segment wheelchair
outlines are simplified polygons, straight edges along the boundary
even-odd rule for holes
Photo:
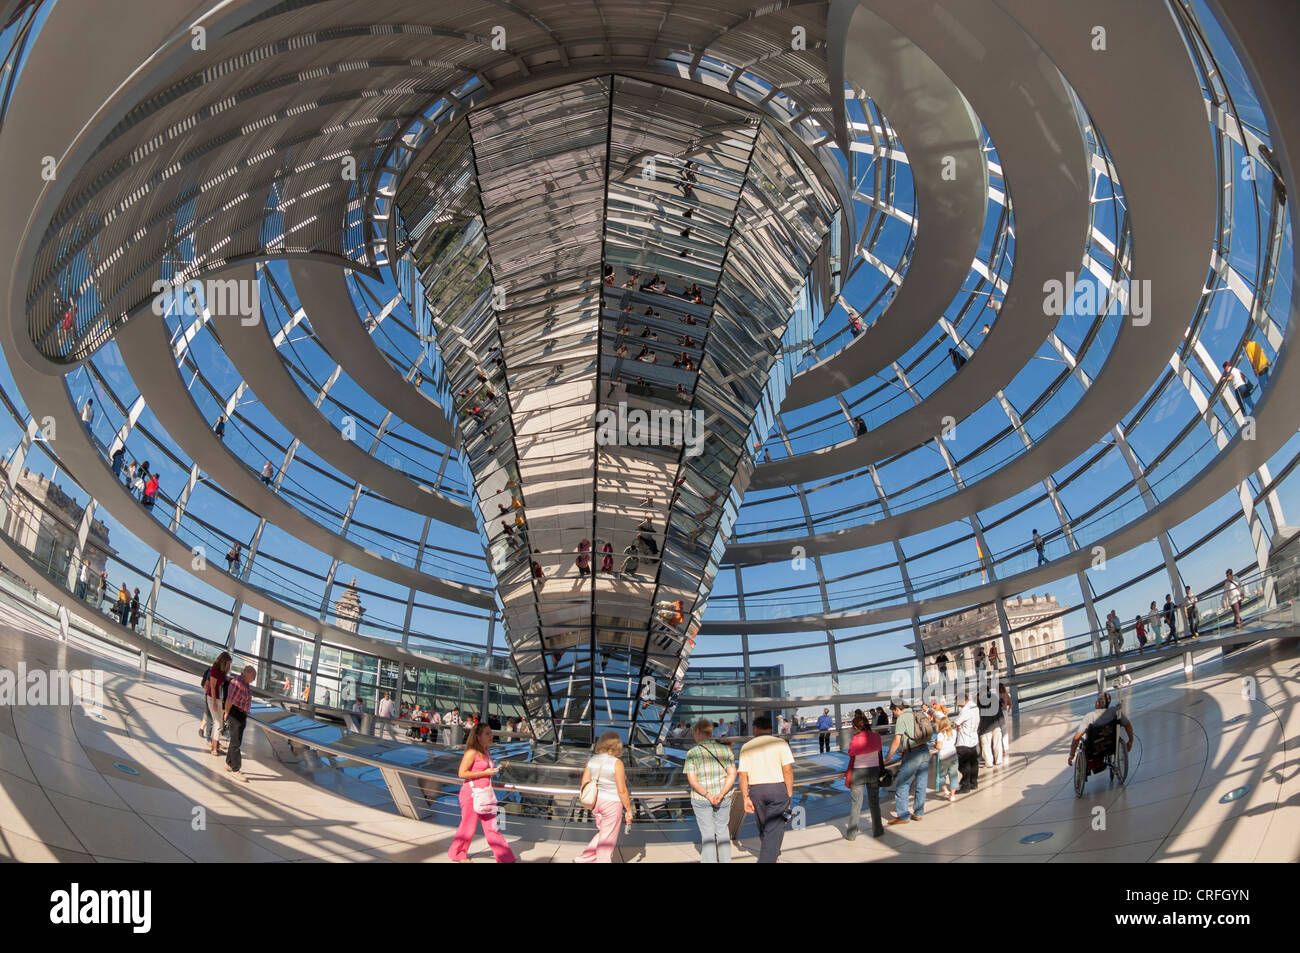
[[[1115,720],[1105,725],[1089,727],[1076,755],[1074,766],[1074,786],[1077,799],[1083,796],[1088,777],[1108,769],[1111,780],[1118,780],[1122,786],[1126,783],[1129,769],[1128,748],[1119,739],[1120,722]]]

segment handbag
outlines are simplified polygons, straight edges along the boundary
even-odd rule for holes
[[[882,788],[886,788],[891,787],[894,783],[895,777],[894,772],[882,765],[879,770],[878,785]]]
[[[592,772],[587,782],[581,786],[578,798],[578,803],[584,808],[589,810],[595,807],[598,797],[598,786],[596,774]]]
[[[494,788],[489,784],[481,787],[475,786],[470,782],[473,808],[476,814],[494,816],[498,813],[498,803]]]

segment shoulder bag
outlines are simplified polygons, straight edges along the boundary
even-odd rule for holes
[[[498,804],[496,795],[489,778],[489,784],[481,787],[475,786],[472,781],[468,782],[470,786],[473,807],[476,814],[494,816],[498,813]],[[489,758],[489,767],[491,767],[491,762]]]
[[[592,770],[589,761],[589,780],[581,787],[578,798],[578,801],[581,806],[589,810],[595,807],[598,796],[598,781],[596,772]]]
[[[735,766],[734,762],[729,763],[725,763],[710,749],[706,747],[706,751],[712,759],[722,767],[724,772],[728,772]],[[724,796],[729,791],[723,791]]]

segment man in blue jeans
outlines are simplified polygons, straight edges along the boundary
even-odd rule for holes
[[[817,721],[816,726],[819,732],[819,753],[829,753],[831,749],[831,732],[834,726],[834,722],[830,714],[829,709],[824,709]]]
[[[695,745],[687,754],[683,767],[691,792],[691,806],[701,833],[701,862],[729,863],[731,858],[731,840],[728,829],[737,770],[730,746],[713,739],[713,724],[706,719],[701,719],[694,728]]]
[[[886,761],[892,760],[902,748],[902,761],[897,774],[895,800],[896,817],[887,822],[891,825],[906,823],[910,820],[922,821],[929,771],[931,733],[928,728],[928,719],[920,721],[912,710],[896,700],[891,703],[891,712],[894,716],[894,738]],[[915,783],[915,808],[909,811],[909,798]]]

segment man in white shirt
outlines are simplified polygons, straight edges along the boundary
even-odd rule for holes
[[[772,735],[772,723],[770,717],[762,715],[754,719],[754,737],[741,748],[739,759],[739,783],[746,813],[754,814],[760,837],[759,863],[775,863],[780,853],[787,813],[791,805],[793,790],[793,755],[786,740]]]
[[[388,719],[393,718],[393,704],[389,694],[385,694],[378,705],[377,712],[378,717]]]
[[[93,399],[88,398],[82,407],[80,417],[83,425],[93,437],[93,423],[95,411]]]
[[[963,706],[955,723],[957,731],[956,745],[960,778],[960,784],[956,793],[967,793],[977,790],[978,782],[979,755],[978,748],[978,727],[980,718],[979,709],[968,692],[963,698]]]
[[[450,713],[444,717],[444,725],[446,729],[446,744],[456,746],[462,744],[463,734],[462,716],[458,707],[454,707]]]
[[[731,735],[731,728],[724,720],[719,722],[718,726],[714,733],[714,737],[721,738]]]
[[[1228,360],[1223,363],[1224,378],[1229,384],[1241,405],[1243,414],[1250,414],[1253,410],[1253,403],[1251,397],[1254,385],[1247,382],[1242,371]]]
[[[1243,622],[1240,611],[1240,606],[1242,599],[1241,585],[1235,580],[1232,569],[1227,569],[1223,592],[1223,607],[1232,609],[1235,628],[1243,628]]]

